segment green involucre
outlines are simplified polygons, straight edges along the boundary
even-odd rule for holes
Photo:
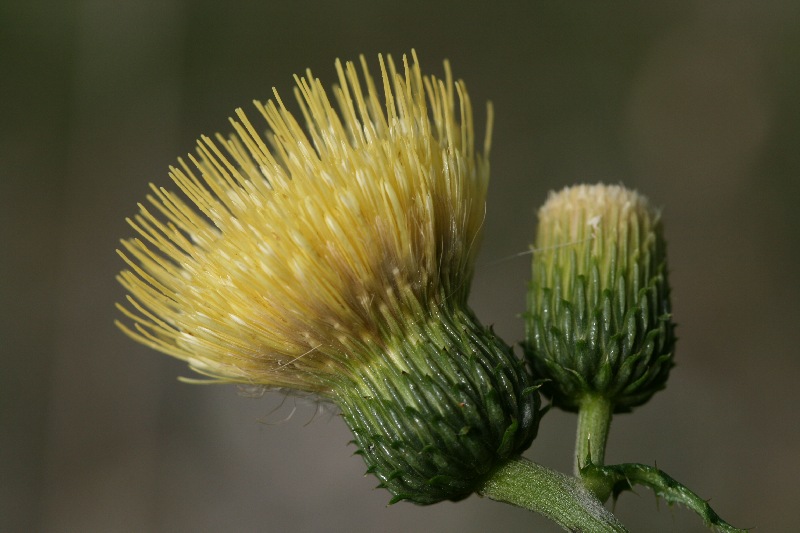
[[[391,338],[386,345],[386,352],[361,374],[360,381],[338,389],[337,402],[355,437],[354,441],[368,468],[393,495],[392,503],[405,499],[420,504],[430,504],[445,500],[460,500],[475,491],[496,466],[528,449],[538,430],[540,401],[538,393],[512,350],[488,329],[481,326],[470,312],[457,310],[446,315],[430,316],[425,322],[408,324],[408,335]],[[407,368],[401,369],[391,360],[403,360]]]
[[[585,186],[565,190],[553,196],[540,213],[540,223],[534,252],[526,318],[526,354],[536,376],[547,380],[542,389],[560,408],[575,411],[585,398],[607,398],[613,405],[614,412],[624,412],[644,403],[657,391],[663,388],[673,365],[674,331],[671,315],[665,244],[659,215],[650,209],[643,197],[619,187]]]

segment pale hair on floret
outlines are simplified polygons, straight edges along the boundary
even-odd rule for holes
[[[454,82],[446,61],[444,80],[422,75],[415,53],[410,61],[404,55],[400,73],[390,56],[380,58],[382,86],[379,90],[361,56],[361,75],[354,64],[336,62],[339,84],[332,91],[340,111],[335,111],[321,82],[310,73],[296,79],[295,95],[305,122],[305,129],[287,109],[276,90],[268,104],[254,103],[270,129],[263,137],[240,108],[231,122],[236,134],[199,139],[196,153],[169,171],[182,195],[151,184],[150,204],[128,221],[139,236],[122,242],[121,255],[129,267],[118,278],[129,294],[125,305],[117,306],[132,324],[117,323],[129,336],[148,346],[188,362],[193,369],[214,379],[325,393],[338,374],[370,355],[386,335],[401,334],[404,321],[435,315],[439,309],[465,307],[485,211],[492,110],[490,106],[483,154],[475,153],[471,103],[462,81]]]

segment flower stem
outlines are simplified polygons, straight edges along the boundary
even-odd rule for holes
[[[618,520],[578,479],[547,468],[524,458],[519,457],[510,460],[495,470],[477,491],[481,495],[540,513],[554,521],[567,531],[588,531],[600,533],[627,532],[627,530]]]
[[[574,475],[581,476],[581,467],[587,464],[587,457],[592,464],[602,466],[604,462],[605,450],[613,412],[613,406],[609,399],[598,396],[587,396],[581,401],[578,416],[578,423],[575,448]],[[608,494],[604,499],[601,495],[601,500],[606,501]]]

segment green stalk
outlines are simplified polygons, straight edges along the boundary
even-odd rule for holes
[[[603,466],[604,462],[605,452],[613,411],[613,405],[609,399],[599,396],[586,396],[580,403],[578,414],[578,423],[575,446],[574,471],[575,476],[581,476],[581,468],[587,464],[587,457],[593,465]],[[604,498],[598,495],[603,502],[608,497],[607,493]]]
[[[618,520],[578,479],[547,468],[524,458],[518,457],[509,460],[494,471],[478,489],[478,493],[491,499],[508,503],[542,514],[554,521],[567,531],[582,531],[598,533],[628,532]]]

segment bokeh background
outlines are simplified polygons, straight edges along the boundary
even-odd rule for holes
[[[705,497],[732,523],[766,532],[795,531],[797,526],[800,378],[800,276],[800,3],[791,0],[607,2],[255,1],[122,0],[16,1],[0,1],[0,516],[0,531],[155,531],[398,532],[557,531],[552,524],[533,514],[478,498],[426,507],[400,504],[387,508],[388,496],[365,471],[341,419],[313,404],[268,393],[258,398],[233,386],[203,387],[179,384],[174,377],[189,374],[182,364],[130,342],[113,327],[114,305],[124,294],[113,278],[123,265],[114,251],[150,181],[167,185],[166,167],[191,149],[199,134],[229,130],[226,118],[238,107],[269,98],[273,85],[288,98],[294,75],[309,66],[325,83],[334,82],[333,60],[365,54],[374,66],[379,51],[399,55],[415,47],[426,71],[440,74],[443,57],[467,83],[482,125],[484,100],[493,100],[496,114],[488,220],[472,298],[477,314],[510,341],[523,337],[521,319],[536,209],[550,190],[578,182],[622,182],[648,195],[665,213],[679,340],[677,362],[667,389],[635,413],[614,419],[608,461],[655,463]],[[615,509],[632,531],[704,531],[700,521],[686,510],[670,508],[642,490],[622,496]],[[527,456],[552,467],[570,471],[575,416],[551,411]]]

